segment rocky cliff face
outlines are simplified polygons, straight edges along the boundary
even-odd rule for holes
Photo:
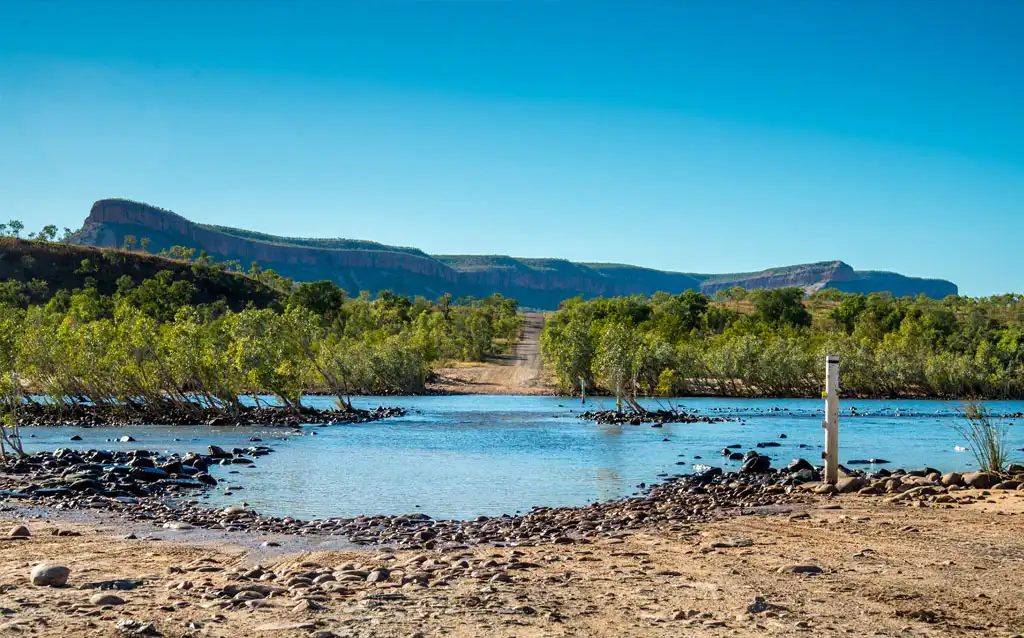
[[[712,276],[701,285],[701,290],[708,294],[738,286],[746,289],[763,288],[798,287],[814,289],[836,282],[847,282],[855,280],[857,276],[852,267],[840,261],[834,261],[771,269],[756,273],[728,276]]]
[[[580,264],[558,259],[546,260],[458,255],[433,257],[414,250],[377,245],[355,248],[320,247],[300,245],[301,241],[282,237],[248,237],[243,233],[196,224],[172,212],[142,203],[116,199],[96,201],[83,227],[72,240],[76,243],[103,246],[121,246],[126,235],[149,238],[152,252],[178,245],[204,250],[219,261],[236,260],[247,267],[252,261],[299,281],[330,279],[349,291],[390,289],[401,294],[434,297],[447,292],[457,296],[485,296],[496,292],[518,299],[523,306],[552,309],[565,299],[580,295],[587,297],[644,294],[662,291],[676,293],[695,288],[709,294],[737,286],[750,289],[797,286],[812,290],[829,287],[851,292],[889,291],[898,296],[924,294],[937,298],[956,293],[956,286],[948,281],[907,278],[894,273],[859,272],[840,261],[774,268],[757,273],[718,275],[675,273],[617,264]]]
[[[283,273],[296,268],[337,270],[345,268],[395,270],[431,277],[452,283],[457,279],[456,272],[436,260],[400,252],[364,250],[329,250],[250,240],[229,235],[194,223],[174,213],[141,203],[118,200],[100,200],[94,204],[86,221],[85,226],[104,226],[113,231],[103,235],[106,245],[120,246],[126,232],[116,232],[123,226],[137,226],[137,237],[144,237],[151,230],[160,238],[167,236],[179,238],[178,244],[202,249],[219,260],[237,259],[244,265],[254,261]],[[153,245],[157,249],[170,246]]]

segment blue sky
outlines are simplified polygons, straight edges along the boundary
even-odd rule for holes
[[[1024,2],[532,2],[392,2],[90,1],[0,3],[0,219],[21,218],[31,230],[48,223],[78,228],[95,198],[123,196],[170,208],[194,220],[299,236],[344,236],[419,247],[431,253],[490,253],[620,262],[687,272],[745,271],[808,261],[842,259],[856,267],[951,279],[972,296],[1024,290],[1024,272],[1018,257],[1024,223]]]

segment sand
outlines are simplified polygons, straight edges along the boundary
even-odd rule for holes
[[[3,525],[26,524],[33,535],[26,540],[0,542],[0,631],[14,635],[49,636],[111,636],[121,618],[150,622],[165,636],[691,636],[804,635],[827,636],[1011,636],[1024,629],[1024,492],[993,492],[989,500],[967,506],[907,507],[854,496],[814,502],[803,517],[749,515],[696,525],[676,534],[638,533],[591,544],[553,545],[531,548],[476,548],[462,552],[422,552],[422,560],[473,563],[446,584],[399,584],[402,576],[422,572],[428,563],[410,563],[417,553],[381,550],[288,552],[268,557],[255,538],[245,536],[243,544],[180,533],[181,541],[125,539],[123,526],[108,522],[55,522],[6,518]],[[269,569],[303,571],[349,567],[392,569],[384,583],[341,583],[347,591],[326,593],[315,603],[322,611],[293,610],[298,600],[289,594],[269,597],[255,609],[243,604],[223,609],[218,595],[226,585],[246,583],[230,570],[246,571],[258,563]],[[146,581],[135,590],[117,592],[127,603],[99,609],[87,602],[97,590],[80,588],[90,582],[124,578]],[[33,587],[27,578],[32,567],[41,562],[58,562],[72,571],[66,588]],[[817,576],[778,571],[795,565],[820,567]],[[535,565],[526,569],[507,569],[511,561]],[[51,536],[56,527],[82,536]],[[186,580],[192,589],[175,588]]]
[[[435,370],[436,380],[427,385],[432,392],[464,394],[509,395],[548,395],[554,392],[554,381],[545,373],[539,343],[544,324],[544,315],[540,313],[525,313],[522,333],[509,354],[495,357],[483,363],[463,363]]]

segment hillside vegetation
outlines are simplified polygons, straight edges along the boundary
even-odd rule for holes
[[[823,361],[826,354],[840,355],[843,394],[864,397],[1024,398],[1024,299],[1018,294],[979,299],[952,296],[940,301],[923,298],[896,298],[882,294],[863,295],[824,291],[805,298],[800,288],[748,292],[737,290],[722,295],[720,303],[699,292],[567,301],[548,319],[540,342],[562,392],[577,392],[582,380],[591,391],[604,390],[626,398],[645,395],[677,396],[700,395],[755,397],[818,396],[823,386]]]
[[[161,290],[175,289],[174,297],[179,298],[187,292],[188,303],[196,304],[221,303],[228,308],[240,310],[250,305],[262,308],[281,301],[282,294],[264,283],[241,273],[230,272],[222,265],[214,265],[208,260],[189,262],[133,251],[106,249],[45,241],[32,241],[9,237],[0,237],[0,302],[25,308],[28,304],[46,302],[56,295],[67,295],[77,290],[94,289],[99,296],[109,296],[147,281],[159,281]],[[156,285],[150,282],[144,289]]]

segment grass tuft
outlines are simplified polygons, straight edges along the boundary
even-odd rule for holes
[[[957,409],[961,419],[953,424],[953,428],[965,439],[981,470],[1001,474],[1008,463],[1010,450],[1006,442],[1007,426],[994,418],[989,408],[979,403],[969,402]]]

